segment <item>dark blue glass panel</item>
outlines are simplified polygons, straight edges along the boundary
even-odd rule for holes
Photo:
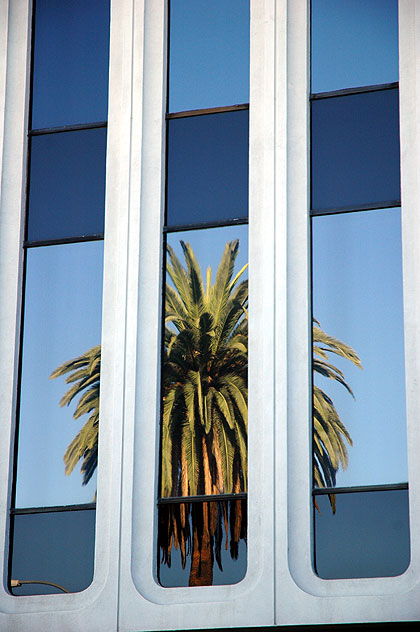
[[[158,579],[160,584],[165,587],[236,584],[245,577],[247,566],[247,500],[235,500],[230,501],[187,503],[160,505],[158,511],[159,524],[158,529]]]
[[[245,103],[249,102],[249,0],[170,0],[170,54],[169,77],[169,111],[173,112]]]
[[[398,0],[312,0],[311,31],[312,93],[393,82],[398,81]]]
[[[78,592],[88,587],[93,580],[95,531],[95,509],[75,510],[77,511],[49,512],[16,515],[12,518],[13,536],[11,579],[22,581],[44,581],[58,584],[70,592]],[[40,583],[23,583],[21,587],[11,588],[14,595],[26,595],[62,593],[60,589]]]
[[[409,508],[407,490],[391,490],[393,491],[357,492],[336,494],[336,514],[332,513],[327,495],[315,496],[319,509],[314,508],[315,524],[315,570],[322,579],[333,579],[395,576],[403,573],[408,567],[410,559]]]
[[[43,128],[107,120],[108,67],[109,49],[109,0],[36,0],[34,51],[32,106],[32,129]]]
[[[317,100],[312,101],[312,209],[333,209],[343,207],[355,208],[361,205],[378,204],[400,200],[399,110],[397,89],[392,89]]]
[[[106,128],[91,129],[42,135],[32,137],[31,145],[30,187],[28,225],[28,241],[38,240],[57,239],[103,233],[104,227],[105,175],[106,147]]]
[[[167,222],[168,226],[220,221],[246,217],[248,213],[248,110],[230,112],[169,120],[168,142]]]

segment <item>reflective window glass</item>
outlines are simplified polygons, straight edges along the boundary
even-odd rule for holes
[[[398,81],[398,0],[311,0],[311,29],[312,93],[394,82]]]
[[[29,198],[28,241],[58,239],[103,233],[104,227],[106,134],[106,128],[97,128],[33,136],[31,142],[30,190]]]
[[[207,585],[220,585],[237,583],[244,578],[247,567],[247,552],[246,548],[247,530],[247,500],[243,499],[217,502],[166,504],[159,506],[159,515],[158,544],[159,548],[158,567],[158,582],[165,587]]]
[[[108,66],[109,30],[109,0],[37,0],[35,4],[35,20],[32,105],[32,129],[105,121],[107,117]]]
[[[223,221],[239,218],[246,218],[248,213],[248,110],[237,111],[169,120],[168,137],[167,210],[167,226]]]
[[[248,406],[247,402],[248,336],[247,226],[232,226],[168,234],[167,239],[167,275],[165,291],[165,332],[162,373],[162,407],[160,497],[164,499],[177,497],[230,495],[247,493],[247,440]],[[241,546],[241,564],[221,563],[221,541],[231,538],[230,557],[236,560],[240,539],[246,540],[246,505],[231,503],[202,502],[159,505],[159,546],[161,550],[159,577],[163,585],[210,585],[214,583],[230,584],[240,580],[245,572],[246,557]],[[180,545],[181,555],[170,572],[172,547]],[[209,566],[196,577],[196,566]],[[178,530],[175,540],[167,535],[174,529]],[[186,564],[190,570],[182,575],[181,568]],[[216,560],[219,569],[213,575]],[[227,571],[221,577],[222,567]]]
[[[13,548],[11,575],[12,595],[45,594],[82,591],[89,586],[93,578],[95,525],[95,509],[19,514],[12,517]]]
[[[87,428],[95,411],[95,399],[91,411],[77,419],[73,418],[77,404],[85,390],[81,390],[68,405],[60,406],[60,400],[72,385],[64,380],[74,374],[73,370],[51,380],[52,373],[63,364],[81,356],[101,343],[101,311],[103,243],[98,241],[28,249],[27,256],[26,287],[18,451],[16,494],[15,507],[51,506],[90,502],[94,499],[96,484],[94,477],[84,486],[87,476],[80,473],[79,459],[68,453],[68,448],[85,424]],[[91,394],[98,395],[99,384],[92,369]],[[82,362],[78,368],[89,373],[90,366]],[[69,473],[73,463],[74,471],[66,477],[64,458]],[[89,454],[95,462],[95,442]],[[84,452],[82,444],[75,445]],[[89,439],[95,430],[94,424]]]
[[[249,0],[171,0],[170,7],[169,101],[169,111],[174,112],[247,103],[249,99]]]
[[[319,440],[331,456],[330,460],[339,459],[340,447],[328,448],[328,441],[322,432],[321,423],[329,437],[339,425],[326,399],[315,389],[321,389],[332,402],[346,431],[337,431],[348,454],[347,468],[338,470],[336,480],[337,486],[349,486],[407,482],[404,335],[401,247],[400,208],[386,209],[316,217],[312,219],[313,277],[313,316],[319,321],[320,329],[315,324],[313,345],[319,349],[314,358],[315,406],[318,410]],[[322,410],[331,419],[335,420],[333,425],[322,420]],[[354,353],[361,360],[356,362]],[[353,396],[342,382],[351,389]],[[351,438],[352,448],[346,434]]]
[[[392,201],[397,203],[400,198],[399,135],[399,120],[398,89],[392,89],[316,100],[312,101],[312,209],[335,209],[345,207],[355,208],[361,205],[380,204]]]
[[[318,507],[314,509],[315,519],[315,565],[317,574],[322,578],[329,579],[396,576],[404,572],[408,567],[410,560],[410,550],[408,496],[408,490],[394,490],[390,491],[377,491],[344,493],[336,494],[336,512],[332,513],[327,495],[315,497]]]

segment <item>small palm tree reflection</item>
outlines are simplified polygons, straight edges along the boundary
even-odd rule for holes
[[[210,501],[165,503],[160,507],[158,537],[162,563],[170,566],[172,547],[180,549],[182,566],[191,558],[189,585],[213,585],[214,558],[222,570],[222,539],[232,558],[237,558],[239,542],[246,539],[246,501],[242,498],[216,501],[218,495],[247,492],[248,356],[248,281],[244,277],[247,265],[234,274],[239,245],[239,240],[226,243],[213,283],[211,267],[207,269],[204,285],[199,263],[190,245],[181,241],[185,265],[181,263],[171,247],[167,246],[168,256],[165,301],[165,326],[162,379],[161,495],[164,499],[206,495]],[[66,474],[70,474],[80,460],[84,485],[89,481],[97,465],[99,421],[99,395],[101,347],[97,345],[80,356],[60,366],[52,373],[51,378],[67,375],[66,382],[72,385],[59,402],[62,407],[79,397],[74,414],[75,420],[88,413],[87,421],[68,447],[64,456]],[[334,486],[337,469],[346,467],[348,459],[346,444],[352,441],[330,397],[317,386],[313,388],[313,477],[317,487]],[[325,333],[315,320],[313,326],[314,372],[340,383],[352,394],[341,370],[329,362],[329,354],[338,355],[361,367],[360,359],[350,347]],[[331,506],[335,509],[335,496],[330,495]]]

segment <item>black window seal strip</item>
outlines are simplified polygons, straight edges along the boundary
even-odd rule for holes
[[[166,115],[167,120],[197,116],[237,111],[245,110],[249,110],[249,106],[248,102],[243,104],[237,104],[233,105],[199,109],[168,113]]]
[[[340,207],[331,208],[311,209],[310,212],[311,217],[344,213],[363,211],[386,209],[387,208],[396,208],[401,207],[401,199],[397,200],[390,200],[378,202],[357,205],[353,205]]]
[[[239,493],[224,494],[210,495],[212,494],[206,495],[185,496],[177,497],[164,497],[158,498],[157,503],[159,505],[173,504],[190,503],[213,502],[225,501],[242,500],[246,500],[248,496],[246,492],[241,492]]]
[[[409,486],[408,483],[398,483],[394,484],[385,484],[353,486],[334,487],[314,488],[312,491],[312,496],[335,494],[368,492],[375,492],[403,490],[408,490]]]
[[[107,126],[107,121],[99,121],[90,123],[78,124],[62,126],[45,128],[33,129],[28,130],[28,137],[35,136],[44,135],[67,132],[87,130],[91,129],[106,128]]]
[[[67,244],[78,243],[92,241],[99,241],[104,240],[104,233],[96,233],[98,234],[76,236],[72,237],[68,237],[59,239],[39,240],[26,241],[22,244],[25,249],[45,246],[49,246]]]
[[[169,225],[163,226],[163,234],[168,233],[186,231],[198,230],[202,229],[224,227],[236,225],[246,225],[250,222],[247,216],[226,220],[222,220],[210,222],[206,222],[190,224]]]
[[[391,83],[379,84],[367,86],[363,86],[343,89],[332,91],[318,93],[314,93],[310,94],[310,101],[337,97],[367,93],[386,90],[399,89],[399,82],[393,82]]]
[[[17,515],[34,514],[47,513],[68,512],[88,510],[96,510],[96,502],[91,503],[87,503],[67,505],[50,506],[40,507],[18,508],[14,507],[9,510],[10,515]]]

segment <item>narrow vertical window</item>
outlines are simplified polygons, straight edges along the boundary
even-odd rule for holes
[[[312,90],[311,109],[312,203],[313,413],[314,568],[320,577],[327,579],[394,576],[405,572],[410,560],[406,439],[404,336],[399,163],[398,48],[398,3],[393,0],[333,4],[328,0],[312,0]],[[340,24],[346,24],[344,43],[335,56],[328,47],[342,37]]]
[[[28,134],[29,152],[27,211],[24,247],[25,275],[22,326],[19,402],[16,438],[9,563],[9,590],[15,595],[81,591],[91,583],[93,576],[98,429],[104,212],[109,20],[109,0],[67,2],[63,0],[35,0],[33,11],[33,56],[30,122]]]
[[[165,262],[164,281],[160,471],[158,507],[158,580],[162,586],[197,586],[236,583],[244,577],[247,565],[246,541],[247,537],[248,311],[247,238],[248,204],[248,125],[249,1],[186,2],[172,1],[170,5],[169,95],[167,122],[167,190],[164,234]]]

